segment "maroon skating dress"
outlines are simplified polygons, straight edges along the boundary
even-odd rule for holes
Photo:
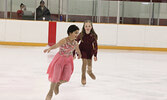
[[[80,58],[87,59],[92,59],[93,54],[96,58],[97,56],[97,51],[98,49],[97,40],[96,40],[94,35],[92,34],[85,34],[82,39],[83,40],[80,39],[81,33],[80,33],[77,38],[76,41],[81,43],[79,45],[80,52],[81,50],[82,57]]]

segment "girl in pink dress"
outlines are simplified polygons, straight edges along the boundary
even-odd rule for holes
[[[46,97],[46,100],[51,100],[53,94],[53,90],[56,95],[59,93],[59,85],[65,82],[67,82],[69,81],[71,76],[73,72],[73,51],[76,50],[79,55],[78,58],[82,57],[77,43],[75,40],[79,32],[79,28],[75,25],[70,25],[67,31],[68,35],[69,36],[61,40],[56,44],[55,44],[49,48],[44,50],[44,53],[48,52],[49,54],[50,50],[55,49],[59,47],[60,47],[59,51],[55,56],[51,62],[48,68],[47,72],[49,81],[51,82],[50,89]]]

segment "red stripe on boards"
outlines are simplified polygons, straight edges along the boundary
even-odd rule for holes
[[[56,24],[57,26],[56,22],[49,22],[49,28],[48,41],[48,45],[51,46],[55,44],[56,42]]]

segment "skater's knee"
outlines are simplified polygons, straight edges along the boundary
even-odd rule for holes
[[[88,64],[88,66],[92,66],[92,60],[87,60]]]

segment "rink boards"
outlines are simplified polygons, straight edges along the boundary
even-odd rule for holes
[[[139,25],[119,24],[110,24],[98,23],[94,23],[93,26],[95,31],[98,35],[98,40],[99,48],[110,49],[126,49],[157,50],[162,50],[167,51],[167,36],[166,31],[167,33],[167,27],[165,26],[157,26]],[[15,20],[8,20],[0,19],[0,44],[17,45],[28,45],[45,46],[49,43],[53,44],[63,38],[67,36],[67,29],[70,25],[74,24],[78,26],[80,28],[80,32],[84,23],[74,22],[57,22],[39,21],[35,21]]]

